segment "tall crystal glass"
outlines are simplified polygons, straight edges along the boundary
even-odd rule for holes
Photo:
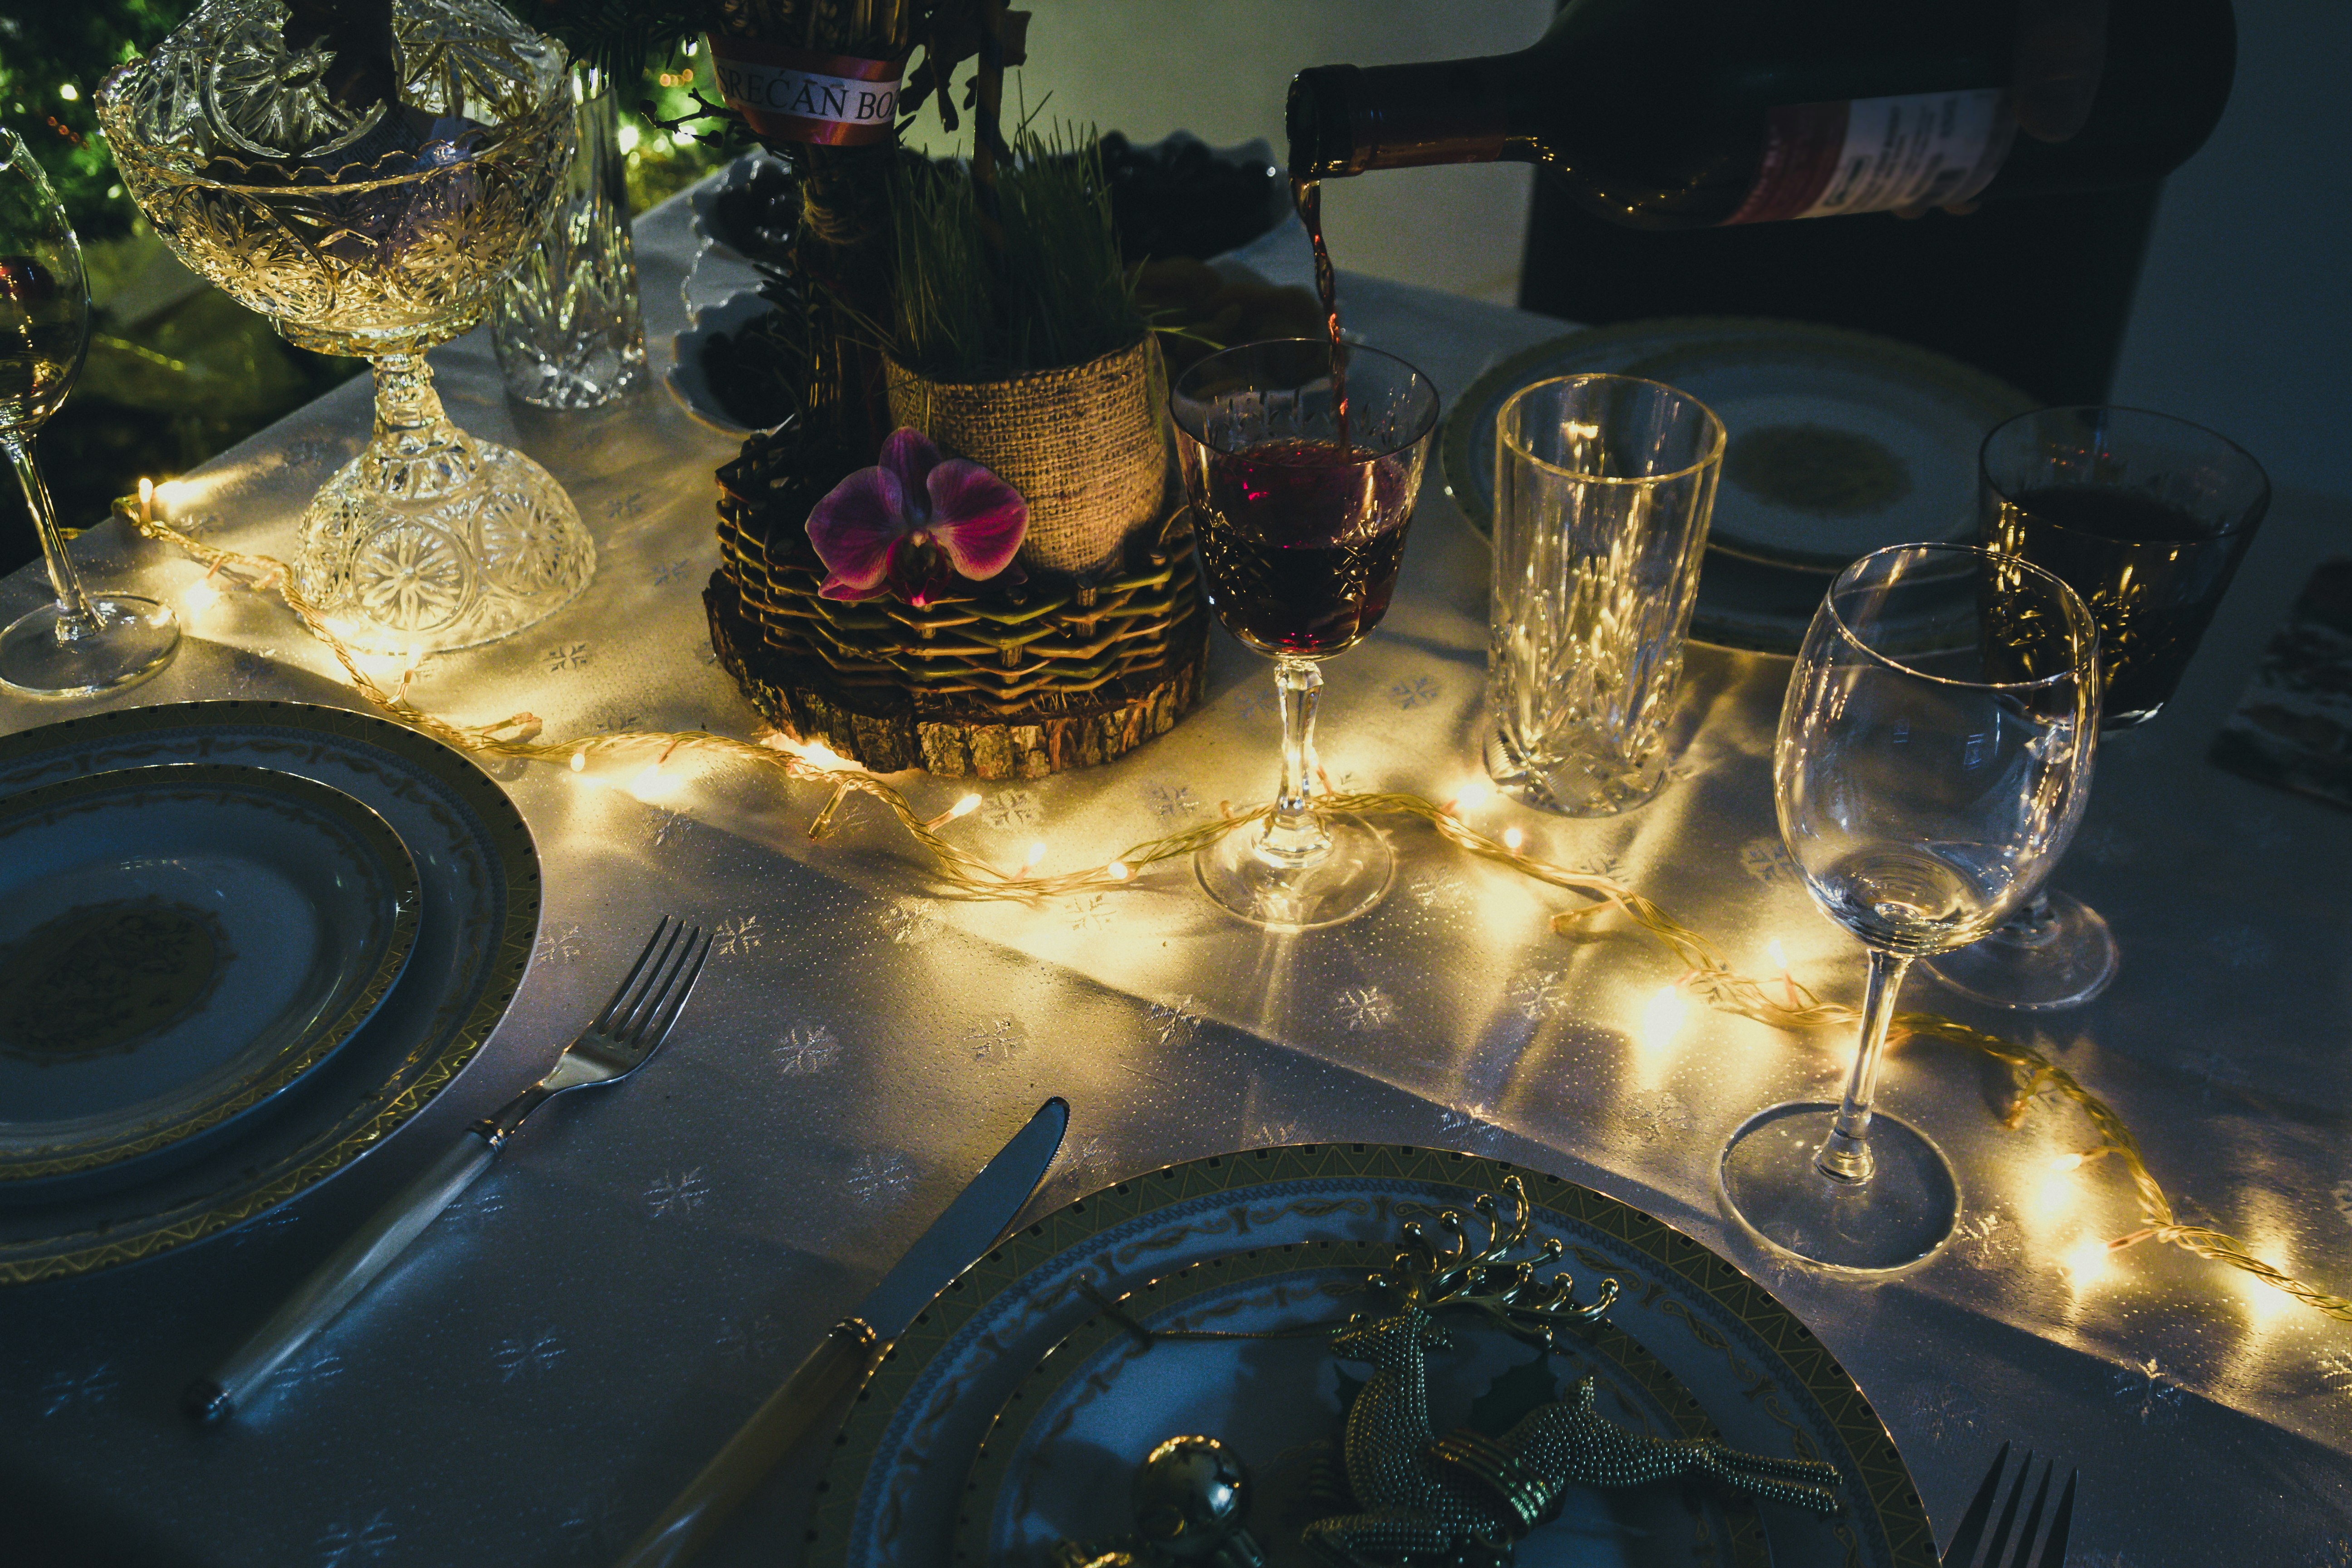
[[[2043,409],[2019,416],[1990,433],[1979,461],[1981,544],[2053,571],[2086,600],[2099,626],[2104,677],[2104,731],[2111,735],[2146,725],[2169,702],[2266,511],[2272,489],[2261,465],[2235,443],[2189,422],[2141,409],[2085,406]],[[2120,950],[2103,916],[2072,895],[2046,889],[1985,940],[1929,964],[1941,982],[1979,1001],[2033,1011],[2084,1004],[2103,991],[2119,968]]]
[[[1952,1233],[1958,1213],[1958,1181],[1941,1151],[1919,1130],[1874,1109],[1882,1059],[1901,981],[1915,959],[1978,941],[2033,894],[2073,836],[2087,793],[2099,724],[2098,631],[2088,608],[2060,579],[2032,565],[1969,545],[1909,545],[1867,554],[1838,576],[1810,626],[1784,700],[1775,754],[1776,803],[1782,836],[1817,903],[1869,948],[1869,976],[1859,1046],[1842,1101],[1778,1104],[1748,1120],[1722,1153],[1719,1181],[1731,1212],[1769,1242],[1813,1262],[1854,1271],[1898,1268],[1933,1254]]]
[[[645,376],[646,360],[615,93],[606,73],[576,65],[570,80],[579,143],[562,201],[542,238],[499,290],[492,317],[493,343],[509,394],[534,405],[568,411],[599,407],[621,398]]]
[[[1497,414],[1496,516],[1490,613],[1487,771],[1505,793],[1543,808],[1578,816],[1612,815],[1647,801],[1665,779],[1664,731],[1674,705],[1726,439],[1723,423],[1699,401],[1655,381],[1594,374],[1540,381],[1514,395]]]
[[[1299,930],[1333,924],[1370,910],[1388,890],[1394,861],[1381,833],[1363,820],[1318,809],[1310,795],[1320,661],[1352,647],[1380,622],[1391,601],[1440,403],[1435,386],[1407,363],[1370,349],[1315,340],[1277,340],[1225,350],[1191,367],[1171,391],[1171,405],[1208,598],[1222,624],[1249,647],[1274,659],[1282,716],[1281,778],[1272,814],[1260,832],[1229,834],[1196,857],[1196,874],[1211,900],[1245,921],[1275,930]]]
[[[89,594],[66,549],[33,446],[36,434],[66,398],[87,353],[90,305],[79,242],[51,185],[18,136],[0,127],[0,444],[21,485],[37,531],[56,601],[28,613],[0,632],[0,682],[17,692],[40,696],[75,696],[117,689],[147,678],[168,662],[178,644],[180,629],[169,607],[142,596]]]

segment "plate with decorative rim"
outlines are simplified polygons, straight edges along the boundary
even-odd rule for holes
[[[399,976],[415,944],[421,899],[416,869],[402,842],[378,814],[341,791],[276,769],[196,763],[115,769],[26,790],[0,799],[0,1183],[30,1182],[112,1168],[180,1152],[187,1140],[222,1131],[330,1059],[374,1011]]]
[[[1466,1207],[1515,1175],[1526,1183],[1533,1234],[1560,1238],[1581,1300],[1603,1277],[1618,1279],[1621,1294],[1594,1333],[1558,1363],[1563,1393],[1587,1373],[1608,1384],[1600,1407],[1657,1436],[1713,1434],[1744,1452],[1816,1459],[1836,1468],[1844,1510],[1825,1522],[1777,1502],[1752,1506],[1686,1482],[1661,1482],[1658,1495],[1573,1498],[1555,1540],[1618,1552],[1592,1563],[1754,1562],[1759,1531],[1772,1563],[1934,1568],[1933,1541],[1913,1482],[1867,1400],[1808,1329],[1734,1266],[1662,1222],[1571,1182],[1465,1153],[1371,1145],[1307,1145],[1213,1157],[1117,1184],[1024,1228],[950,1284],[899,1339],[856,1397],[823,1479],[809,1537],[810,1564],[941,1564],[962,1550],[997,1562],[1041,1562],[1050,1529],[1113,1535],[1122,1529],[1127,1473],[1153,1444],[1200,1420],[1261,1471],[1274,1510],[1294,1496],[1303,1432],[1339,1438],[1337,1357],[1309,1343],[1253,1352],[1172,1344],[1122,1361],[1122,1327],[1100,1305],[1135,1294],[1144,1321],[1160,1327],[1190,1311],[1271,1327],[1343,1310],[1366,1258],[1392,1257],[1405,1222]],[[1494,1394],[1515,1352],[1487,1343],[1431,1372],[1432,1412],[1460,1415]],[[1280,1415],[1261,1417],[1235,1366],[1259,1373]],[[1167,1373],[1118,1374],[1163,1355],[1180,1358]],[[1182,1372],[1182,1357],[1203,1357],[1204,1373]],[[1668,1531],[1659,1545],[1634,1530]],[[1066,1462],[1049,1456],[1066,1435]]]
[[[1496,417],[1513,392],[1541,379],[1601,372],[1664,381],[1709,404],[1725,422],[1728,440],[1690,634],[1696,641],[1750,651],[1794,654],[1826,587],[1823,578],[1882,544],[1974,537],[1977,447],[1991,427],[2035,405],[2024,392],[1948,356],[1874,334],[1812,323],[1760,318],[1702,317],[1637,321],[1577,332],[1514,354],[1482,374],[1453,405],[1441,436],[1440,455],[1447,492],[1477,533],[1492,536]]]
[[[418,921],[407,965],[374,1013],[335,1051],[222,1138],[194,1141],[186,1159],[147,1162],[123,1171],[67,1175],[0,1188],[0,1286],[74,1275],[138,1260],[218,1234],[277,1208],[342,1169],[407,1121],[451,1083],[504,1015],[529,963],[541,898],[538,860],[528,827],[499,785],[462,755],[406,728],[355,712],[293,703],[224,701],[171,704],[108,712],[0,736],[0,805],[25,793],[122,769],[187,765],[269,769],[348,795],[382,818],[405,847],[417,874]]]

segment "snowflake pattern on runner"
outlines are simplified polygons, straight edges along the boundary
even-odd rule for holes
[[[615,1523],[614,1496],[610,1487],[601,1487],[574,1498],[555,1526],[556,1536],[571,1560],[604,1563],[614,1557],[625,1543],[618,1538]]]
[[[1768,886],[1785,880],[1798,880],[1799,870],[1784,842],[1777,837],[1766,837],[1753,840],[1742,848],[1739,858],[1742,869],[1754,879]]]
[[[78,1407],[89,1410],[110,1403],[121,1382],[110,1362],[101,1362],[82,1373],[60,1372],[50,1375],[43,1384],[38,1394],[43,1416],[57,1416]]]
[[[1395,1019],[1396,1005],[1381,987],[1370,986],[1341,990],[1334,999],[1339,1016],[1349,1030],[1360,1032],[1383,1029]]]
[[[2021,1234],[2018,1226],[2001,1210],[1990,1209],[1967,1218],[1956,1229],[1955,1246],[1961,1258],[1972,1267],[1986,1269],[2000,1268],[2021,1256]]]
[[[2317,1364],[2322,1382],[2334,1392],[2352,1397],[2352,1353],[2336,1351],[2320,1356]]]
[[[870,1152],[859,1155],[850,1163],[844,1183],[852,1194],[862,1201],[871,1203],[900,1194],[911,1186],[915,1176],[914,1165],[904,1154],[894,1152]]]
[[[1555,969],[1525,972],[1512,981],[1507,993],[1511,1005],[1531,1023],[1559,1016],[1569,1005],[1569,990],[1565,976]]]
[[[782,1350],[787,1339],[782,1326],[772,1314],[761,1313],[748,1320],[723,1319],[713,1344],[727,1360],[747,1364],[756,1364],[772,1359]]]
[[[592,647],[585,643],[572,643],[544,650],[541,657],[549,673],[559,673],[584,668],[593,662],[594,654]]]
[[[542,1375],[553,1370],[566,1351],[554,1331],[542,1329],[532,1335],[502,1339],[494,1348],[492,1355],[503,1384],[523,1377]]]
[[[609,708],[592,715],[590,721],[592,728],[607,732],[614,732],[635,730],[640,726],[643,718],[638,712],[624,708]]]
[[[1427,707],[1442,695],[1443,688],[1434,679],[1423,673],[1408,680],[1401,680],[1391,685],[1388,690],[1389,699],[1402,710],[1410,710],[1418,707]]]
[[[1607,879],[1622,883],[1626,880],[1625,867],[1622,858],[1614,855],[1601,855],[1588,858],[1571,868],[1580,874]]]
[[[1205,1019],[1190,994],[1175,1000],[1150,1004],[1146,1015],[1160,1045],[1169,1047],[1191,1043],[1198,1038]]]
[[[393,1550],[399,1538],[389,1510],[381,1510],[359,1521],[339,1521],[327,1526],[315,1541],[320,1568],[350,1568],[356,1563],[381,1561]]]
[[[1406,883],[1405,893],[1423,910],[1450,909],[1459,908],[1468,889],[1459,875],[1449,869],[1437,869],[1418,873]]]
[[[1156,816],[1165,821],[1198,815],[1203,804],[1196,797],[1190,785],[1172,785],[1162,783],[1153,783],[1144,786],[1144,798]]]
[[[719,955],[726,956],[745,953],[761,947],[764,935],[759,914],[753,913],[719,922],[713,929],[712,949]]]
[[[1680,1098],[1667,1089],[1633,1092],[1622,1098],[1616,1108],[1616,1121],[1645,1144],[1657,1144],[1689,1130],[1694,1124],[1691,1111]]]
[[[439,1226],[454,1226],[460,1228],[483,1228],[496,1222],[504,1212],[506,1200],[503,1184],[492,1177],[478,1181],[446,1210],[435,1223]]]
[[[1114,912],[1102,894],[1097,893],[1072,898],[1063,904],[1063,913],[1070,918],[1070,930],[1083,931],[1105,929],[1111,923]]]
[[[999,1016],[984,1020],[967,1034],[975,1061],[1008,1058],[1024,1049],[1028,1042],[1024,1028],[1017,1019],[1010,1016]]]
[[[280,468],[285,470],[310,469],[323,464],[338,448],[326,440],[316,437],[304,437],[289,442],[279,453]],[[184,522],[180,525],[184,530]]]
[[[2179,1052],[2174,1059],[2179,1069],[2198,1084],[2200,1103],[2212,1104],[2217,1090],[2226,1091],[2242,1083],[2245,1077],[2244,1069],[2233,1057],[2221,1051]]]
[[[881,915],[882,926],[895,944],[921,945],[939,936],[945,929],[943,923],[929,912],[916,906],[901,902],[895,904]]]
[[[2331,1195],[2336,1209],[2339,1215],[2348,1225],[2352,1225],[2352,1180],[2337,1184],[2332,1190]]]
[[[1308,1141],[1303,1125],[1295,1119],[1262,1119],[1244,1139],[1244,1149],[1286,1147],[1304,1143]]]
[[[1912,1420],[1924,1431],[1931,1443],[1941,1446],[1973,1432],[1983,1411],[1981,1405],[1962,1386],[1948,1383],[1935,1390],[1922,1393],[1915,1397],[1911,1409]]]
[[[772,1051],[781,1075],[787,1077],[803,1077],[821,1072],[834,1065],[841,1052],[840,1043],[829,1028],[821,1025],[793,1027]]]
[[[697,824],[693,819],[676,810],[663,809],[657,812],[654,822],[651,841],[655,847],[661,847],[682,840],[692,833]]]
[[[2274,944],[2268,934],[2251,925],[2239,925],[2217,931],[2209,938],[2209,944],[2216,955],[2231,969],[2259,968],[2271,963],[2274,955]]]
[[[1001,832],[1034,828],[1043,821],[1043,807],[1034,793],[1026,790],[1001,791],[989,797],[981,809],[983,824]]]
[[[1475,1106],[1447,1107],[1439,1116],[1438,1137],[1444,1146],[1465,1152],[1475,1152],[1494,1142],[1503,1131],[1487,1118],[1486,1108]]]
[[[708,1198],[710,1187],[698,1165],[675,1174],[666,1170],[646,1186],[644,1194],[650,1218],[660,1219],[675,1212],[682,1214],[698,1209]]]
[[[635,490],[607,502],[605,511],[606,521],[618,521],[632,520],[642,514],[645,509],[646,496],[644,490]]]
[[[291,1359],[273,1375],[273,1385],[286,1389],[325,1385],[341,1375],[345,1370],[345,1363],[332,1348],[321,1348],[314,1353]]]
[[[1058,1176],[1075,1184],[1100,1181],[1109,1152],[1108,1145],[1100,1134],[1090,1134],[1079,1142],[1065,1147],[1060,1155]]]
[[[575,924],[560,931],[542,933],[534,950],[534,958],[539,963],[558,962],[568,963],[575,962],[585,950],[587,943],[581,928]]]
[[[687,575],[693,566],[692,557],[677,559],[661,566],[653,576],[653,585],[659,587],[667,586]]]
[[[2143,1425],[2159,1424],[2178,1417],[2185,1412],[2186,1390],[2153,1358],[2111,1371],[2111,1397],[2128,1413],[2136,1415]]]

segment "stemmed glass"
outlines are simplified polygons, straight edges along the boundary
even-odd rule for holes
[[[2188,422],[2140,409],[2085,406],[2042,409],[2016,416],[1988,435],[1979,460],[1980,543],[2056,573],[2086,601],[2099,626],[2104,676],[2103,731],[2109,736],[2145,725],[2169,701],[2266,511],[2271,485],[2256,459],[2224,437]],[[2119,967],[2119,948],[2101,915],[2068,894],[2046,890],[1986,939],[1929,964],[1942,983],[1979,1001],[2035,1011],[2075,1005],[2099,994]]]
[[[1281,780],[1273,812],[1260,833],[1228,835],[1196,856],[1196,873],[1210,899],[1244,920],[1273,930],[1298,930],[1335,924],[1373,907],[1389,888],[1394,861],[1382,835],[1362,819],[1318,810],[1308,797],[1320,660],[1351,648],[1380,622],[1391,600],[1440,401],[1434,384],[1404,361],[1361,346],[1305,339],[1270,341],[1226,350],[1195,363],[1171,390],[1171,406],[1209,602],[1223,626],[1248,647],[1275,659],[1283,729]]]
[[[0,442],[21,484],[39,537],[57,601],[28,613],[0,632],[0,683],[21,693],[56,698],[119,689],[146,678],[168,661],[179,642],[179,627],[171,609],[151,599],[121,594],[93,595],[85,589],[64,543],[33,447],[34,437],[65,399],[82,364],[88,343],[89,302],[79,242],[44,173],[16,133],[0,127]]]
[[[1932,1254],[1951,1234],[1958,1214],[1958,1183],[1945,1156],[1920,1131],[1872,1109],[1897,990],[1915,958],[1967,945],[1997,926],[2034,892],[2074,834],[2089,785],[2100,709],[2096,626],[2084,603],[2053,574],[1972,545],[1902,545],[1864,555],[1838,576],[1811,623],[1784,700],[1775,754],[1776,802],[1782,836],[1817,903],[1869,947],[1869,977],[1858,1051],[1841,1101],[1774,1105],[1748,1119],[1723,1151],[1719,1176],[1732,1213],[1769,1242],[1815,1263],[1857,1271],[1897,1268]]]

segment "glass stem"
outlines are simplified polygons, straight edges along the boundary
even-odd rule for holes
[[[56,632],[60,641],[72,641],[98,631],[103,626],[81,583],[57,522],[53,504],[29,442],[22,439],[2,440],[32,513],[60,615]]]
[[[375,390],[373,434],[367,457],[377,469],[376,487],[407,500],[427,500],[451,493],[470,482],[478,466],[472,441],[448,420],[433,384],[433,370],[423,353],[387,354],[373,361]]]
[[[1824,1175],[1843,1184],[1859,1185],[1872,1180],[1874,1163],[1866,1140],[1877,1079],[1899,987],[1913,960],[1910,956],[1873,949],[1869,956],[1869,973],[1859,1049],[1832,1131],[1816,1156],[1816,1168]]]
[[[1295,868],[1308,865],[1328,851],[1329,840],[1308,798],[1314,758],[1314,727],[1321,678],[1315,661],[1283,655],[1277,658],[1276,671],[1283,731],[1281,782],[1272,815],[1257,846],[1258,854],[1276,864]]]

